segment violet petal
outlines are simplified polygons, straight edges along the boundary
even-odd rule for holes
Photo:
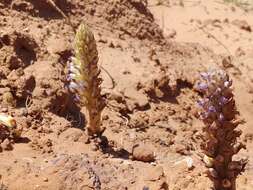
[[[208,112],[213,113],[217,112],[216,111],[216,108],[213,106],[209,106],[208,108]]]
[[[199,91],[200,90],[203,91],[208,89],[208,85],[205,83],[199,83],[197,87]]]

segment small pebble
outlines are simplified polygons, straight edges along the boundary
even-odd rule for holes
[[[93,151],[97,151],[98,149],[98,147],[97,146],[93,144],[92,146],[91,144],[91,150]]]
[[[193,161],[194,160],[190,157],[187,157],[185,160],[187,164],[188,169],[191,170],[194,168]]]
[[[45,177],[43,180],[44,182],[48,182],[48,178]]]
[[[12,146],[10,141],[8,141],[10,140],[6,138],[1,144],[2,149],[5,150],[12,150]]]

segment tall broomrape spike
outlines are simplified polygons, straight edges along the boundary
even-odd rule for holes
[[[233,161],[233,156],[239,152],[241,148],[246,148],[243,144],[237,142],[237,138],[241,135],[241,131],[235,129],[241,122],[238,118],[239,114],[236,108],[235,103],[234,96],[231,89],[232,81],[224,71],[220,70],[213,70],[206,73],[201,73],[201,79],[196,86],[198,90],[203,93],[203,99],[198,100],[198,103],[200,110],[199,114],[200,118],[204,123],[205,125],[203,129],[205,136],[205,140],[202,145],[205,156],[202,158],[208,169],[207,173],[209,178],[213,181],[215,190],[236,190],[236,177],[244,171],[247,160]]]
[[[68,66],[68,80],[70,81],[69,86],[70,91],[76,94],[76,100],[81,102],[86,108],[87,127],[89,135],[100,135],[102,131],[100,126],[101,124],[101,113],[105,106],[105,102],[101,95],[101,87],[100,87],[102,80],[99,76],[100,70],[97,65],[98,61],[98,54],[95,40],[92,32],[86,24],[81,24],[76,32],[74,48],[75,52],[75,57],[72,58],[72,62]]]

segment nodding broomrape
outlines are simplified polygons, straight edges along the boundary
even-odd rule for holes
[[[241,148],[246,148],[241,143],[238,147],[237,139],[242,133],[236,129],[239,124],[238,119],[239,113],[236,107],[234,97],[231,86],[232,86],[232,81],[227,74],[222,70],[212,70],[205,73],[201,73],[201,78],[197,85],[197,90],[203,94],[203,98],[198,101],[199,113],[200,119],[204,122],[205,126],[203,128],[205,139],[202,145],[203,150],[205,155],[203,159],[208,170],[207,173],[209,177],[213,182],[215,189],[220,190],[236,190],[236,177],[244,171],[247,160],[243,159],[239,161],[233,161],[233,156],[238,153]]]
[[[101,113],[105,106],[105,102],[101,95],[101,87],[100,87],[102,80],[99,76],[100,70],[97,65],[98,61],[98,55],[95,38],[91,30],[85,24],[81,24],[78,29],[76,33],[74,45],[75,57],[72,58],[72,62],[68,64],[68,74],[67,79],[69,82],[69,88],[71,92],[75,94],[75,100],[82,103],[86,107],[87,111],[86,115],[87,121],[87,127],[89,135],[97,135],[102,132],[100,127],[101,123]]]

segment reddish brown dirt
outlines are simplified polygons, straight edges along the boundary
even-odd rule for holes
[[[78,189],[87,190],[95,189],[110,190],[181,190],[208,190],[211,184],[204,174],[204,167],[200,157],[201,128],[202,124],[196,117],[195,102],[200,95],[194,90],[194,84],[200,71],[218,67],[225,69],[233,77],[237,106],[246,123],[239,127],[244,131],[241,140],[247,144],[247,150],[241,152],[238,157],[252,157],[253,153],[252,131],[253,121],[253,50],[252,46],[253,12],[247,12],[236,6],[207,0],[203,1],[178,1],[132,0],[55,0],[56,5],[64,12],[70,22],[63,18],[61,14],[45,0],[0,0],[0,112],[12,115],[16,120],[18,126],[24,128],[20,139],[2,142],[0,152],[0,189],[19,190],[74,190]],[[103,80],[102,91],[108,103],[103,113],[104,138],[99,141],[89,139],[85,132],[83,109],[74,103],[66,87],[66,66],[73,52],[72,48],[75,28],[84,21],[91,27],[97,41]],[[245,172],[238,180],[238,190],[253,190],[253,163],[251,158]],[[188,166],[189,161],[193,161],[193,167]]]

